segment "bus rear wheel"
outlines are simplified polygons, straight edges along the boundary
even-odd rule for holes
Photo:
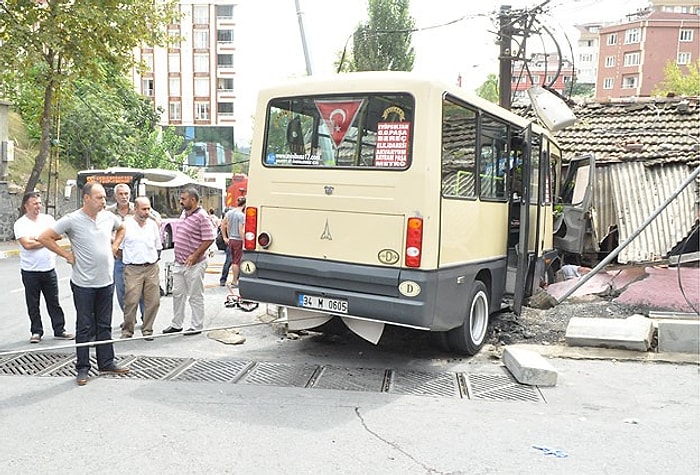
[[[489,301],[488,292],[485,284],[478,279],[474,284],[472,291],[468,313],[462,325],[449,331],[448,338],[451,349],[456,352],[472,356],[479,352],[485,342],[489,317]]]

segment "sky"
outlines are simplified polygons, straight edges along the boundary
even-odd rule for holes
[[[462,1],[458,0],[410,0],[410,11],[419,30],[412,34],[412,44],[416,53],[413,71],[454,84],[461,75],[463,88],[474,90],[486,80],[489,73],[498,73],[498,47],[496,43],[497,13],[502,5],[509,5],[513,8],[531,8],[545,1],[503,0]],[[247,146],[251,140],[256,98],[260,88],[283,81],[287,78],[306,76],[306,66],[295,0],[238,0],[236,11],[236,80],[235,140],[239,146]],[[298,0],[313,75],[329,75],[335,72],[334,64],[358,24],[367,21],[367,0]],[[570,58],[565,32],[574,47],[577,37],[573,24],[600,21],[613,21],[648,5],[647,0],[549,0],[548,15],[541,18],[565,50],[564,56]],[[533,40],[531,52],[544,47]],[[553,45],[544,45],[548,52],[553,51]]]

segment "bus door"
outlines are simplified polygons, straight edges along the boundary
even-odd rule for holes
[[[534,264],[536,260],[537,246],[533,246],[534,241],[531,237],[532,217],[537,215],[538,201],[536,192],[539,173],[533,171],[538,171],[539,157],[539,147],[533,152],[531,125],[520,134],[514,134],[512,139],[509,175],[509,195],[507,269],[506,294],[511,294],[513,302],[512,306],[515,313],[519,313],[525,298],[529,296],[527,289],[531,287]],[[535,253],[530,252],[531,247],[535,248]],[[533,198],[533,183],[535,187],[535,193]],[[535,164],[532,157],[537,157]]]
[[[584,253],[584,248],[598,252],[598,240],[595,234],[595,227],[594,222],[595,214],[592,206],[593,190],[595,175],[595,160],[593,154],[573,158],[568,165],[566,176],[563,183],[560,195],[557,199],[557,209],[558,213],[554,225],[554,247],[562,252],[579,256]]]

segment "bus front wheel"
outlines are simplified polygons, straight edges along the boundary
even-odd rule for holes
[[[472,356],[479,352],[485,342],[489,317],[489,301],[488,292],[485,284],[481,280],[476,280],[473,285],[468,313],[462,325],[449,331],[448,336],[450,346],[453,351]]]

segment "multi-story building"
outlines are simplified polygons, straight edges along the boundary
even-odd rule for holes
[[[575,63],[576,71],[576,82],[580,84],[595,85],[597,76],[598,66],[598,59],[600,40],[599,31],[604,25],[601,23],[588,23],[590,24],[576,25],[576,27],[579,32],[579,38],[577,42],[577,54]]]
[[[568,60],[554,53],[550,54],[537,53],[532,55],[530,59],[526,61],[527,66],[523,60],[514,60],[511,67],[512,75],[512,82],[511,87],[513,94],[515,100],[523,99],[527,99],[527,90],[533,86],[548,86],[560,94],[565,95],[574,77],[574,71],[573,64]]]
[[[169,25],[168,32],[171,37],[179,39],[166,48],[143,46],[136,51],[136,58],[147,65],[147,71],[140,73],[134,68],[132,80],[138,92],[152,98],[155,107],[162,109],[162,125],[173,125],[183,134],[186,140],[195,142],[194,151],[213,150],[217,153],[207,153],[207,166],[229,163],[234,141],[235,68],[234,64],[235,44],[234,40],[235,18],[234,14],[236,3],[232,0],[180,0],[179,6],[182,16],[179,23]],[[201,166],[201,155],[194,152],[190,158],[191,165]]]
[[[598,77],[596,83],[596,99],[650,96],[655,87],[664,79],[664,69],[669,61],[675,61],[682,69],[698,59],[700,52],[700,8],[696,0],[656,0],[651,2],[651,7],[628,17],[627,22],[606,26],[600,29],[600,50],[598,64]]]

